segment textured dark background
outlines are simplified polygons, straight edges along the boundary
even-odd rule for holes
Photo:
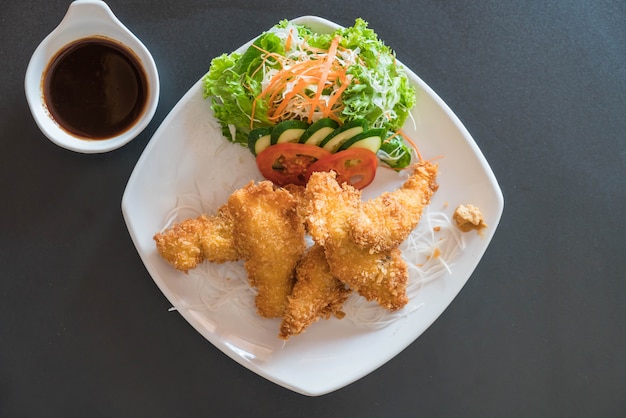
[[[151,50],[161,75],[161,99],[155,118],[142,135],[123,148],[103,155],[81,155],[56,147],[39,132],[27,108],[22,82],[31,52],[63,17],[69,1],[2,1],[0,25],[0,417],[65,416],[248,416],[303,417],[334,416],[385,417],[395,416],[616,417],[626,415],[626,29],[626,7],[624,1],[572,2],[360,1],[109,1],[112,10]],[[415,342],[385,366],[347,387],[323,397],[307,398],[272,384],[225,357],[174,312],[145,270],[126,230],[120,208],[124,187],[136,162],[160,122],[217,55],[232,50],[282,19],[314,14],[347,26],[362,16],[399,57],[444,99],[470,131],[494,170],[505,196],[505,211],[493,242],[466,286],[442,316]]]

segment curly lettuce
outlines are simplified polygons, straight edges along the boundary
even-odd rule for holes
[[[246,145],[248,134],[251,129],[275,124],[268,117],[268,105],[265,100],[255,100],[263,92],[263,84],[271,73],[281,66],[276,56],[288,57],[293,60],[299,58],[293,45],[301,41],[318,50],[327,50],[336,36],[340,36],[339,45],[352,53],[356,58],[346,71],[351,77],[351,82],[341,95],[342,111],[336,116],[342,124],[361,117],[368,120],[369,126],[394,131],[402,127],[416,101],[415,92],[402,67],[397,63],[394,52],[383,43],[363,19],[358,18],[352,27],[338,29],[329,34],[316,34],[303,25],[296,25],[284,20],[257,38],[243,54],[238,53],[224,54],[212,60],[210,68],[203,80],[205,98],[210,98],[212,109],[221,126],[223,135],[230,141]]]

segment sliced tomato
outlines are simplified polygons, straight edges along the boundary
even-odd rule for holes
[[[329,151],[323,149],[317,146],[297,143],[281,143],[270,146],[258,154],[256,158],[257,165],[262,175],[267,179],[279,186],[283,186],[288,184],[305,185],[307,180],[306,174],[310,166],[321,159],[331,155]]]
[[[320,171],[335,171],[337,174],[337,180],[340,184],[346,182],[350,184],[357,189],[362,189],[371,183],[374,179],[378,163],[378,159],[375,153],[365,148],[352,148],[334,153],[322,158],[310,166],[306,174],[307,181],[313,172]]]

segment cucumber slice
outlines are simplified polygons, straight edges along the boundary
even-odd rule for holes
[[[271,145],[271,139],[272,127],[262,127],[251,130],[248,136],[248,146],[251,151],[255,156]]]
[[[333,131],[339,127],[339,123],[333,119],[327,118],[322,118],[312,124],[304,133],[300,139],[300,143],[304,143],[310,145],[318,145]]]
[[[309,126],[309,123],[299,120],[286,120],[277,124],[272,131],[271,138],[271,143],[272,145],[280,143],[293,142],[299,142],[301,137]]]
[[[336,129],[318,145],[334,154],[339,149],[344,142],[355,136],[360,134],[366,130],[368,126],[367,120],[363,119],[358,119],[351,121]]]
[[[383,128],[373,128],[375,129],[370,129],[347,140],[341,145],[338,151],[340,151],[352,148],[364,148],[376,153],[377,153],[381,146],[387,131]]]

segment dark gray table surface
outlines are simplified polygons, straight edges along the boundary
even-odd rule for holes
[[[99,155],[78,154],[53,145],[38,130],[28,110],[23,87],[26,66],[37,44],[61,21],[69,1],[3,1],[0,18],[0,417],[66,416],[149,417],[207,416],[342,417],[440,416],[451,417],[626,417],[626,4],[621,1],[474,2],[456,1],[198,1],[109,1],[112,10],[150,48],[161,74],[161,100],[153,121],[137,139],[119,150]],[[122,194],[133,167],[167,113],[208,68],[211,58],[236,48],[281,19],[314,14],[347,26],[362,16],[400,58],[441,96],[470,131],[493,169],[505,196],[505,212],[490,247],[465,287],[439,319],[409,347],[373,373],[340,390],[321,397],[307,397],[288,391],[250,372],[216,349],[174,312],[145,269],[129,237],[120,208]]]

